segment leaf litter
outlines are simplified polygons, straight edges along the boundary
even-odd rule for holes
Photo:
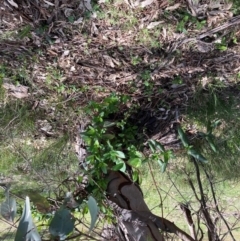
[[[56,112],[57,106],[61,105],[63,116],[57,121],[65,123],[60,125],[59,131],[68,128],[74,130],[79,121],[79,115],[71,111],[73,117],[71,121],[65,116],[67,107],[74,109],[78,106],[84,106],[91,100],[100,101],[112,92],[124,94],[131,96],[134,102],[139,104],[144,112],[154,114],[157,108],[165,108],[170,117],[155,116],[160,123],[152,135],[160,140],[173,135],[173,124],[176,118],[176,110],[183,114],[198,85],[202,83],[206,88],[211,79],[206,73],[214,73],[215,77],[221,77],[226,85],[235,85],[235,77],[239,70],[239,55],[238,44],[228,44],[226,52],[216,48],[216,43],[219,38],[231,38],[231,33],[235,34],[235,41],[239,40],[239,16],[233,16],[230,4],[221,3],[213,6],[211,1],[205,1],[197,4],[192,1],[180,1],[176,4],[171,4],[166,1],[116,1],[113,5],[103,1],[95,3],[88,1],[32,1],[6,0],[0,10],[4,11],[1,31],[5,33],[13,31],[11,38],[5,37],[1,39],[0,44],[1,63],[16,71],[21,64],[19,60],[22,55],[27,63],[25,67],[30,76],[31,86],[18,85],[10,80],[5,85],[11,95],[19,98],[26,98],[34,105],[43,94],[46,100],[45,105],[39,105],[33,108],[43,108],[53,119]],[[187,31],[180,31],[175,28],[182,20]],[[23,29],[27,24],[31,28],[25,29],[24,36],[19,36],[19,28]],[[19,87],[23,89],[19,97],[15,93]],[[45,127],[41,127],[42,131],[50,132]],[[188,16],[189,21],[184,20],[184,16]],[[206,18],[206,24],[200,22]],[[202,23],[201,28],[195,25]]]

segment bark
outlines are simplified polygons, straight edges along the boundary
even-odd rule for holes
[[[196,240],[175,225],[175,224],[164,218],[154,215],[149,209],[144,200],[142,192],[139,186],[131,181],[131,180],[127,175],[120,172],[110,171],[107,177],[108,183],[107,192],[107,196],[110,201],[116,205],[112,205],[119,216],[118,218],[119,224],[121,228],[126,240],[142,241],[147,240],[164,241],[163,233],[167,232],[176,234],[179,238],[185,241],[194,241]]]
[[[180,207],[183,212],[185,216],[185,218],[188,224],[191,235],[191,237],[195,240],[197,240],[197,236],[194,223],[192,217],[192,215],[190,209],[189,209],[187,204],[180,204]]]

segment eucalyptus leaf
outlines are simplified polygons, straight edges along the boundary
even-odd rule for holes
[[[168,164],[167,162],[163,162],[162,160],[158,160],[159,166],[160,164],[161,172],[164,173]]]
[[[163,152],[165,150],[163,146],[158,142],[154,140],[153,141],[152,139],[148,141],[149,146],[152,152],[154,152],[158,149]]]
[[[210,121],[208,121],[207,126],[207,134],[211,134],[213,130],[213,129],[212,125]]]
[[[25,202],[25,204],[21,218],[17,229],[16,235],[14,240],[17,241],[41,241],[41,238],[34,223],[33,222],[31,214],[30,201],[28,196],[27,195]]]
[[[91,196],[89,196],[88,201],[89,202],[87,202],[91,217],[91,224],[89,230],[89,231],[93,231],[92,230],[94,227],[96,223],[98,216],[99,210],[99,206],[98,208],[97,203],[95,199]]]
[[[189,143],[188,139],[186,135],[180,126],[178,126],[178,129],[177,127],[179,137],[184,147],[189,147]]]
[[[157,149],[158,149],[163,152],[164,150],[165,152],[164,146],[159,143],[160,142],[155,141]]]
[[[61,207],[58,211],[57,210],[50,224],[49,229],[50,234],[55,237],[59,238],[59,240],[65,240],[68,235],[73,231],[74,227],[74,223],[75,221],[72,216],[69,210],[65,208]]]
[[[207,140],[212,150],[216,153],[217,153],[217,150],[215,145],[213,139],[212,135],[208,135],[207,137],[206,135],[206,140]]]
[[[148,143],[149,146],[152,152],[155,152],[156,148],[155,144],[154,144],[153,140],[149,140]]]
[[[17,209],[16,204],[16,200],[8,195],[6,198],[6,199],[1,205],[1,214],[6,220],[10,222],[14,222],[14,217],[15,219]]]
[[[201,154],[194,149],[192,148],[191,147],[188,151],[189,156],[190,155],[199,161],[206,163],[208,162],[206,158]]]

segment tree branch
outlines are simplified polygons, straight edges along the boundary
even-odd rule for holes
[[[213,198],[216,210],[219,215],[225,224],[227,228],[230,235],[231,236],[233,241],[236,241],[231,231],[231,229],[228,224],[226,220],[223,216],[220,210],[219,211],[218,203],[216,199],[216,197],[213,185],[212,179],[209,175],[204,166],[202,165],[204,172],[207,178],[210,185],[210,187]]]

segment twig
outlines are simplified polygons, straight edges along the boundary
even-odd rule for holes
[[[15,227],[13,228],[17,229],[17,227],[13,222],[13,224],[6,220],[1,218],[0,216],[0,220],[6,223],[12,227]],[[16,222],[15,221],[15,223],[16,223]]]
[[[219,26],[213,29],[201,34],[196,37],[196,39],[200,40],[201,39],[206,38],[204,37],[210,36],[220,31],[224,30],[229,27],[231,27],[235,25],[239,25],[240,21],[240,16],[236,16],[231,19],[226,23]]]
[[[213,186],[212,178],[211,178],[203,165],[202,165],[204,172],[207,178],[210,185],[210,187],[213,198],[215,206],[215,208],[217,212],[225,224],[228,230],[228,232],[232,238],[233,241],[237,241],[236,240],[233,235],[229,226],[226,220],[223,216],[219,209],[217,199],[216,201],[216,196]]]
[[[185,197],[183,195],[177,187],[175,183],[174,183],[170,177],[169,173],[168,175],[169,179],[174,187],[177,191],[179,194],[183,199],[184,200],[186,201]]]
[[[216,232],[215,227],[215,226],[208,211],[206,202],[205,197],[203,190],[202,182],[200,176],[200,172],[198,164],[195,158],[192,158],[192,160],[194,164],[196,172],[196,176],[199,189],[201,198],[200,201],[201,206],[202,208],[202,212],[208,228],[208,235],[209,241],[218,241],[220,240]]]
[[[153,173],[152,168],[149,162],[148,163],[148,164],[150,171],[151,176],[157,191],[160,199],[161,205],[160,203],[161,209],[161,217],[163,217],[163,202],[161,194],[159,190],[155,179]]]

